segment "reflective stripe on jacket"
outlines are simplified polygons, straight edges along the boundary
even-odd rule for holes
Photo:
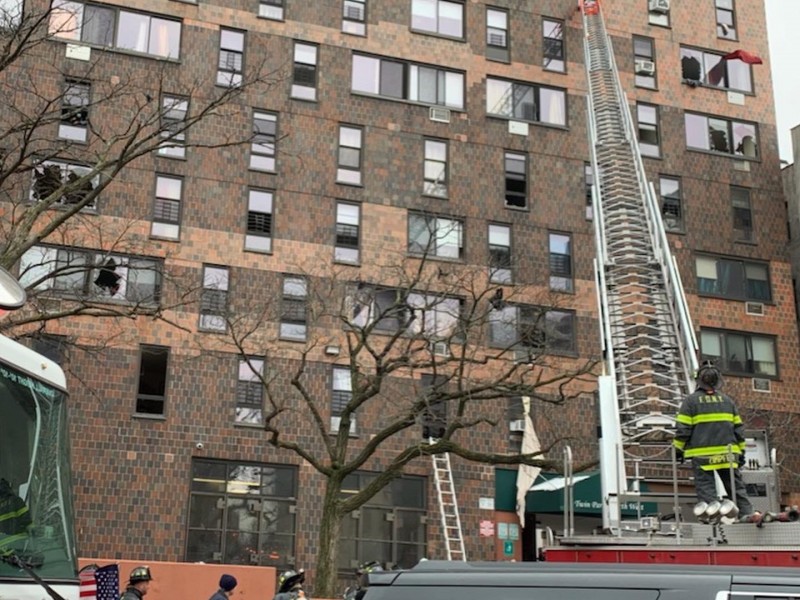
[[[677,427],[673,443],[676,449],[683,451],[686,458],[696,459],[704,470],[713,470],[738,466],[738,456],[744,452],[745,444],[743,422],[732,399],[728,396],[717,391],[699,388],[684,400],[677,416]]]

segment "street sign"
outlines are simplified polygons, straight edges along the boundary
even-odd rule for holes
[[[509,524],[501,522],[497,524],[498,526],[498,538],[502,540],[509,540]]]
[[[514,542],[509,540],[504,542],[504,555],[508,556],[512,556],[514,552]]]
[[[490,520],[481,520],[479,526],[479,532],[481,537],[493,537],[495,532],[494,522]]]
[[[519,527],[516,523],[512,523],[508,525],[508,539],[515,541],[519,539]]]

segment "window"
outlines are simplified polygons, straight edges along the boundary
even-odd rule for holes
[[[180,233],[182,190],[182,179],[163,175],[156,175],[156,190],[151,228],[151,236],[174,240],[178,240]]]
[[[68,359],[68,351],[69,349],[67,336],[44,333],[36,333],[31,339],[31,348],[36,352],[42,355],[63,367]]]
[[[68,206],[78,204],[86,201],[86,197],[99,187],[101,182],[99,173],[94,173],[91,167],[60,161],[47,160],[39,163],[34,167],[31,194],[31,201],[48,201],[51,206]],[[83,207],[92,211],[97,209],[97,199],[94,198]],[[59,194],[54,201],[50,198],[55,194]]]
[[[549,257],[550,279],[550,289],[555,291],[568,292],[574,292],[574,284],[572,268],[571,238],[570,234],[555,233],[549,233]]]
[[[353,54],[351,91],[377,95],[382,97],[417,102],[429,105],[438,105],[458,109],[464,109],[464,74],[435,67],[408,63],[399,60],[379,58],[357,54]]]
[[[637,104],[638,139],[640,152],[642,156],[660,157],[660,138],[658,116],[658,110],[656,106],[639,103]]]
[[[293,83],[291,89],[291,98],[316,101],[318,46],[300,42],[295,42],[294,49]]]
[[[346,202],[337,202],[336,207],[336,235],[334,255],[334,261],[352,264],[357,264],[360,259],[360,205]]]
[[[45,246],[34,246],[25,252],[20,262],[20,282],[38,290],[50,290],[55,293],[98,301],[118,301],[143,305],[156,305],[160,300],[163,263],[159,260],[142,257],[107,253],[83,249]]]
[[[490,276],[490,281],[494,283],[507,284],[512,282],[511,226],[507,225],[493,224],[489,223],[488,228],[489,254],[490,266],[489,270]]]
[[[412,0],[412,17],[411,26],[412,30],[431,33],[458,38],[463,38],[464,15],[464,1],[438,0]]]
[[[698,294],[712,295],[735,300],[771,302],[771,291],[768,264],[748,261],[710,256],[696,255],[697,284]]]
[[[199,326],[201,330],[216,331],[225,331],[227,327],[227,307],[229,283],[229,269],[225,267],[217,267],[205,265],[203,269],[203,287],[201,293]]]
[[[727,90],[751,93],[753,89],[751,65],[741,60],[726,60],[723,54],[714,53],[691,48],[681,47],[681,67],[683,81],[690,85],[697,85],[701,84]]]
[[[715,0],[717,25],[717,33],[718,37],[731,40],[737,40],[734,6],[734,0]]]
[[[593,168],[590,163],[584,163],[584,184],[586,203],[586,220],[593,220],[593,198],[594,176]]]
[[[777,377],[777,357],[776,338],[772,336],[758,335],[750,333],[702,329],[700,335],[701,361],[711,360],[724,372],[746,376],[767,377]]]
[[[178,59],[180,55],[181,29],[181,22],[143,13],[138,13],[107,6],[87,4],[70,0],[53,0],[48,32],[57,38],[78,41],[93,45],[136,52],[165,58]]]
[[[746,242],[754,242],[754,232],[749,189],[736,186],[730,186],[731,198],[733,210],[733,217],[734,237],[735,241]]]
[[[164,415],[164,408],[166,396],[166,390],[169,356],[169,348],[161,346],[140,345],[139,368],[139,376],[135,414]]]
[[[259,5],[259,16],[262,17],[275,20],[284,20],[284,0],[260,0]]]
[[[570,311],[546,309],[541,307],[506,304],[491,310],[489,316],[490,346],[517,350],[528,356],[538,352],[571,354],[576,352],[575,329],[575,313]]]
[[[362,36],[366,36],[366,0],[343,0],[342,32]]]
[[[352,379],[350,369],[346,368],[334,367],[332,370],[332,384],[331,405],[330,428],[331,432],[335,433],[339,431],[342,415],[347,405],[350,401],[352,397]],[[356,420],[356,416],[353,411],[349,416],[350,421],[349,430],[350,435],[355,435],[357,430]]]
[[[456,340],[462,339],[461,319],[463,302],[460,298],[450,296],[420,293],[401,289],[369,287],[362,287],[356,292],[352,301],[353,308],[352,325],[359,328],[373,327],[375,331],[385,333],[395,333],[402,330],[410,335],[419,336],[429,341]]]
[[[58,133],[59,138],[77,141],[86,142],[88,133],[88,109],[90,101],[90,83],[67,80],[61,100],[61,114]]]
[[[407,327],[410,316],[406,293],[405,298],[402,290],[387,288],[360,287],[352,295],[351,303],[353,308],[353,314],[350,322],[352,326],[359,328],[367,328],[371,326],[378,332],[394,333]]]
[[[354,564],[373,560],[402,569],[412,568],[427,554],[427,483],[424,477],[404,475],[393,481],[369,500],[358,510],[343,518],[337,568],[351,572]],[[357,472],[346,477],[342,486],[343,499],[367,487],[377,475],[371,473]]]
[[[656,66],[654,40],[651,38],[639,36],[633,36],[634,62],[635,85],[642,87],[653,89],[657,88],[656,71]]]
[[[509,41],[508,12],[506,9],[487,7],[486,12],[486,56],[490,59],[506,62],[510,62]]]
[[[362,181],[361,168],[362,170],[361,155],[363,135],[363,128],[346,125],[340,125],[339,130],[339,143],[337,160],[338,164],[336,182],[340,183],[356,185],[360,185]]]
[[[220,45],[218,65],[216,80],[217,85],[232,87],[241,85],[243,76],[243,57],[245,41],[245,32],[222,28],[220,30]]]
[[[305,341],[307,334],[307,306],[308,292],[306,278],[284,275],[280,330],[280,338],[296,341]]]
[[[445,435],[448,423],[447,414],[448,403],[441,401],[437,401],[437,395],[446,392],[448,380],[447,376],[424,374],[420,378],[420,393],[425,396],[426,406],[420,417],[422,428],[422,439],[427,440],[441,438]]]
[[[684,232],[684,221],[682,203],[682,187],[680,178],[664,176],[659,177],[659,186],[661,201],[661,206],[662,218],[664,226],[667,231],[678,232]]]
[[[566,118],[565,91],[561,89],[510,82],[489,77],[487,81],[487,114],[493,116],[565,126]]]
[[[528,192],[527,161],[527,155],[510,152],[505,152],[504,157],[505,181],[505,206],[513,208],[527,208],[528,204],[527,200]]]
[[[666,27],[670,27],[670,17],[669,0],[661,0],[654,2],[651,0],[639,0],[642,2],[647,2],[649,9],[648,20],[651,25],[656,25]]]
[[[248,208],[245,241],[245,250],[260,252],[271,252],[273,215],[273,191],[250,189],[248,197]]]
[[[424,177],[423,194],[441,197],[447,197],[448,193],[448,144],[446,141],[426,139],[424,142]]]
[[[177,96],[166,95],[162,96],[161,128],[161,136],[163,140],[158,149],[158,155],[177,158],[184,158],[186,151],[186,136],[185,132],[188,109],[188,99]]]
[[[564,72],[566,68],[564,45],[564,30],[562,21],[544,18],[542,21],[543,27],[543,67],[548,70]]]
[[[421,255],[429,257],[457,259],[463,258],[463,223],[456,219],[413,213],[408,214],[408,250],[410,254]]]
[[[686,143],[689,149],[703,150],[754,159],[758,157],[758,141],[757,128],[756,124],[691,113],[685,113],[685,121]]]
[[[253,138],[251,143],[250,166],[251,169],[274,172],[276,165],[276,156],[277,114],[254,111],[253,116]]]
[[[295,567],[295,508],[297,493],[297,468],[293,466],[215,461],[202,459],[193,459],[185,562],[197,562],[273,566],[281,570]]]
[[[262,378],[264,374],[264,358],[249,357],[238,361],[238,376],[236,394],[235,423],[242,423],[259,425],[263,423],[263,387]]]
[[[21,24],[23,16],[23,0],[3,0],[0,4],[0,30],[11,31],[16,30]]]

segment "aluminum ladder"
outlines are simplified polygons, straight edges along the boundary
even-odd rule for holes
[[[446,550],[447,560],[467,560],[465,550],[461,523],[453,480],[451,464],[449,453],[432,455],[433,467],[441,519],[442,527]]]
[[[592,165],[596,184],[593,188],[593,211],[596,248],[595,271],[605,372],[599,381],[601,420],[601,468],[604,502],[604,528],[613,533],[619,533],[622,500],[648,500],[643,482],[666,483],[679,479],[672,457],[671,442],[674,432],[675,416],[684,397],[693,387],[693,374],[697,366],[697,345],[676,263],[670,251],[659,204],[653,186],[648,182],[638,146],[637,132],[616,66],[611,41],[606,31],[600,2],[581,0],[586,71],[588,83],[588,131]],[[667,500],[653,494],[651,500]]]

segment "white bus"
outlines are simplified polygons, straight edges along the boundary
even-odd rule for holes
[[[67,397],[64,371],[54,362],[9,338],[0,335],[0,600],[41,600],[49,596],[55,600],[78,600],[79,594],[75,540],[66,402]],[[7,300],[8,288],[17,282],[5,272],[0,272],[0,307],[13,309],[20,306]]]

